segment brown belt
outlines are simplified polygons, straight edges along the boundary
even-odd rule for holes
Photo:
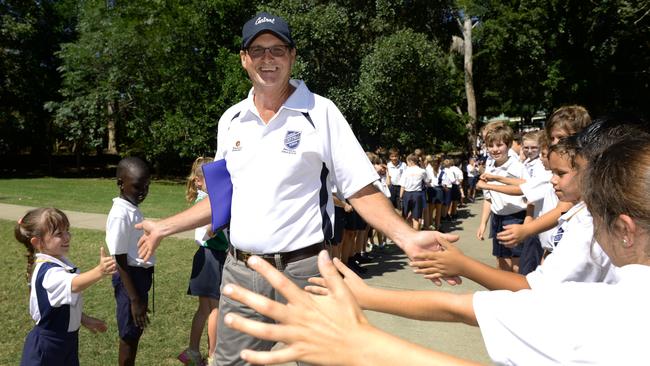
[[[293,251],[267,254],[258,254],[242,251],[235,248],[231,245],[228,250],[231,255],[238,260],[247,263],[248,258],[254,255],[256,255],[269,263],[277,269],[281,271],[285,269],[287,264],[311,257],[317,255],[321,250],[326,249],[325,242],[322,242],[299,249]]]

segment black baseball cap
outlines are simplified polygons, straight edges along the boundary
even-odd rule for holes
[[[278,16],[272,15],[266,12],[261,12],[256,15],[245,23],[242,32],[242,49],[246,49],[255,38],[260,34],[264,32],[270,32],[285,42],[291,47],[296,47],[291,36],[291,31],[285,20]]]

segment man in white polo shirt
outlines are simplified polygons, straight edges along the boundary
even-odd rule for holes
[[[418,232],[409,227],[393,210],[390,201],[371,184],[379,178],[340,111],[331,101],[311,92],[302,81],[289,79],[296,56],[296,49],[288,26],[282,18],[261,12],[243,25],[241,62],[253,85],[247,98],[226,111],[219,121],[217,159],[225,158],[233,186],[230,232],[231,247],[224,268],[222,284],[235,283],[271,298],[284,300],[262,277],[247,267],[245,261],[251,254],[257,254],[273,265],[301,287],[307,284],[307,278],[318,276],[317,255],[333,237],[334,209],[331,193],[331,183],[335,184],[340,193],[369,224],[387,234],[410,256],[425,250],[437,250],[440,232]],[[261,350],[270,349],[274,342],[257,339],[235,331],[223,324],[223,316],[229,312],[235,312],[251,318],[272,321],[243,305],[222,296],[219,307],[220,313],[216,362],[220,365],[240,365],[246,363],[238,357],[241,350],[247,348]],[[187,210],[158,222],[144,220],[142,227],[145,232],[140,243],[140,254],[145,258],[151,255],[165,236],[210,223],[210,202],[206,199]],[[457,236],[447,235],[446,240],[457,240]]]

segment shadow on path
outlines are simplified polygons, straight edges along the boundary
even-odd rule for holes
[[[398,271],[407,266],[407,255],[396,245],[387,245],[382,248],[374,247],[370,254],[373,258],[372,262],[361,266],[368,271],[360,277],[367,279],[377,276],[381,276],[385,273]]]

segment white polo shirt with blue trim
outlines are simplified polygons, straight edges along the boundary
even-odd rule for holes
[[[311,92],[301,80],[289,81],[296,89],[270,121],[265,125],[253,103],[254,89],[249,92],[248,98],[228,109],[219,121],[216,159],[225,158],[233,185],[230,230],[231,243],[237,249],[259,254],[293,251],[333,237],[334,208],[331,196],[331,181],[342,195],[348,198],[379,178],[344,117],[332,101]]]

